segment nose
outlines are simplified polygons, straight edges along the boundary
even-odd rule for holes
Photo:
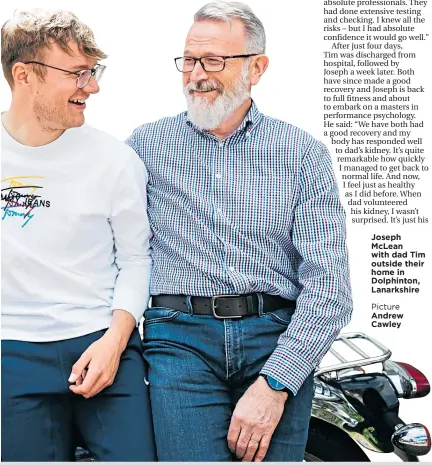
[[[199,61],[197,60],[193,69],[190,74],[190,81],[195,82],[208,79],[208,75],[204,69]]]
[[[98,93],[100,90],[99,84],[97,82],[93,76],[92,75],[89,81],[83,89],[84,90],[89,93],[94,94]]]

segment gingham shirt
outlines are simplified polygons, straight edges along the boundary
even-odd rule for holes
[[[289,124],[263,115],[253,102],[250,110],[238,130],[222,141],[191,123],[185,113],[140,126],[126,141],[140,156],[148,169],[148,216],[154,234],[151,244],[153,251],[153,274],[151,282],[151,294],[177,294],[203,296],[226,294],[269,293],[297,301],[297,308],[288,329],[280,336],[278,345],[260,372],[270,375],[296,394],[305,379],[318,364],[343,326],[349,322],[352,306],[346,245],[345,214],[339,198],[330,156],[325,146],[305,132]]]

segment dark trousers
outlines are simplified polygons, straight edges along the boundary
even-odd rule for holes
[[[68,380],[72,366],[87,348],[104,334],[104,330],[84,336],[61,341],[40,343],[6,340],[2,341],[2,374],[1,449],[3,461],[73,461],[76,444],[76,431],[78,430],[87,447],[98,461],[155,461],[156,458],[148,389],[144,382],[145,370],[139,333],[135,330],[122,357],[117,375],[113,384],[94,397],[87,399],[70,391]]]

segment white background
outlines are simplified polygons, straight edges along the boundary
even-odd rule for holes
[[[36,7],[66,9],[72,11],[92,28],[99,45],[110,56],[105,62],[107,69],[101,83],[101,92],[89,100],[86,111],[87,122],[124,140],[140,124],[183,111],[185,107],[180,74],[175,68],[173,58],[182,54],[185,37],[195,11],[205,2],[193,0],[186,2],[169,1],[147,2],[126,0],[111,3],[76,0],[65,0],[16,3],[2,0],[0,10],[0,17],[2,25],[18,8]],[[432,380],[430,313],[432,309],[432,229],[430,225],[390,226],[385,227],[352,225],[348,214],[348,238],[355,309],[353,319],[346,331],[365,332],[392,349],[394,360],[407,362],[419,368]],[[253,96],[261,111],[301,127],[326,143],[335,155],[329,139],[323,138],[323,50],[329,47],[323,43],[323,2],[316,0],[293,2],[250,0],[249,4],[264,23],[267,34],[267,51],[271,65],[259,85],[253,89]],[[427,266],[418,275],[421,282],[421,293],[416,295],[372,295],[370,289],[370,247],[372,234],[398,233],[402,235],[406,248],[428,253]],[[375,329],[370,327],[372,302],[401,305],[405,315],[401,329]],[[400,416],[406,422],[421,422],[432,428],[432,395],[423,399],[401,400]],[[423,131],[427,159],[431,158],[431,91],[423,96],[422,111],[418,118],[424,118],[429,127]],[[427,70],[431,60],[425,56],[428,43],[418,46],[419,58],[416,63],[417,76],[426,86],[430,79]],[[423,174],[423,199],[418,200],[418,207],[431,214],[431,175]],[[9,88],[3,79],[0,85],[1,112],[8,108],[10,101]],[[374,454],[373,459],[379,461],[394,460],[394,456]]]

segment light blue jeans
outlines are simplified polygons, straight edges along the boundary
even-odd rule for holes
[[[236,461],[235,457],[230,451],[227,444],[227,435],[233,411],[237,402],[246,390],[257,378],[260,370],[276,346],[279,335],[285,331],[293,313],[293,309],[282,309],[269,313],[228,320],[219,320],[211,316],[189,314],[166,308],[150,308],[145,312],[144,341],[144,357],[148,364],[151,401],[158,457],[159,461]],[[306,444],[313,396],[313,375],[310,375],[296,396],[289,395],[281,421],[275,431],[265,461],[302,461]]]

